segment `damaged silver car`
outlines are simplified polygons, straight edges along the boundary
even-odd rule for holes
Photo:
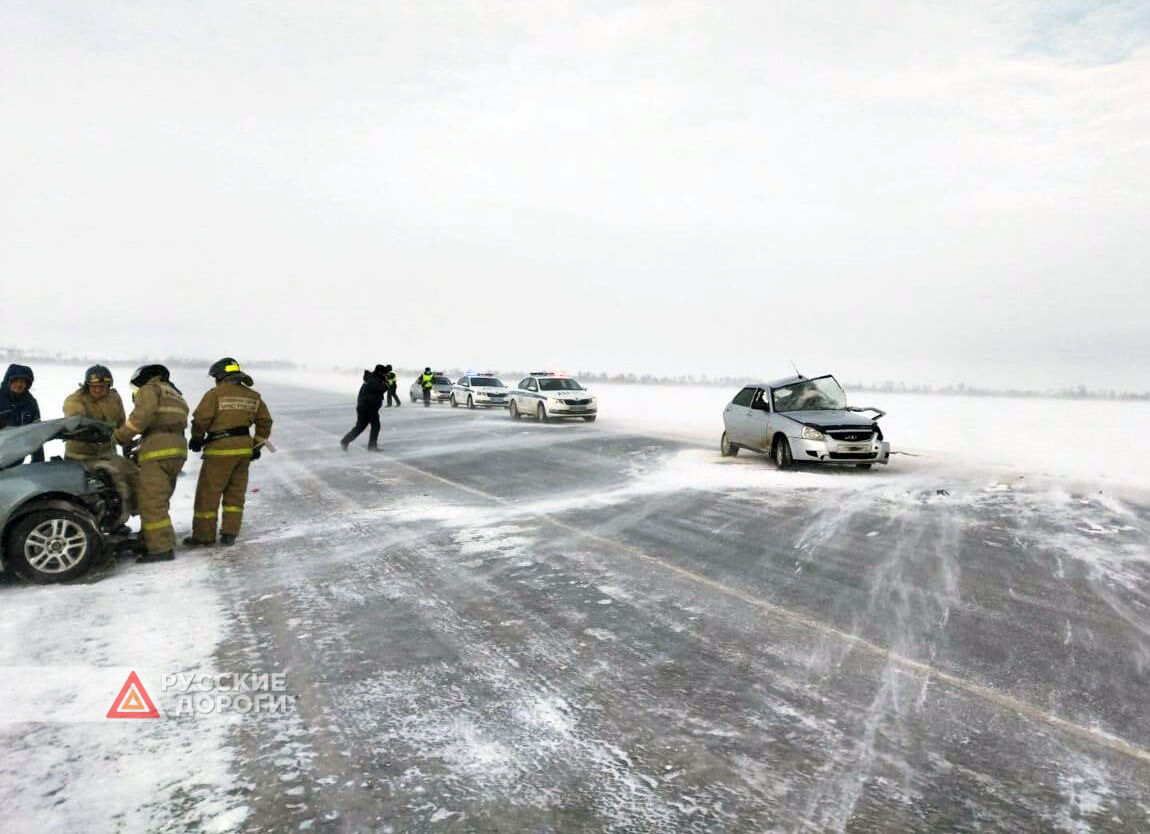
[[[48,461],[23,464],[24,459],[54,439],[70,439],[98,442],[109,440],[112,430],[102,422],[82,417],[69,417],[0,430],[0,566],[36,583],[62,582],[81,575],[113,548],[128,542],[122,532],[131,503],[128,488],[108,462],[96,460],[82,462],[57,458]]]
[[[877,422],[886,414],[878,408],[848,406],[845,392],[832,375],[812,378],[797,376],[744,387],[727,406],[723,413],[724,429],[720,442],[720,451],[725,456],[734,456],[743,448],[770,455],[780,469],[790,468],[795,462],[856,466],[867,470],[875,463],[888,464],[891,450]],[[864,416],[871,411],[875,416]]]

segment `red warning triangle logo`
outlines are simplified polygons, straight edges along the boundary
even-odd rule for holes
[[[106,716],[108,718],[159,718],[160,714],[145,689],[136,672],[132,670]]]

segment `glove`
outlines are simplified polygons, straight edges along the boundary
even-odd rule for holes
[[[135,451],[139,444],[138,440],[134,438],[129,438],[129,439],[121,442],[120,444],[123,456],[128,457]]]
[[[188,447],[190,451],[198,453],[204,448],[204,439],[201,437],[194,437],[188,440]]]
[[[261,455],[261,446],[254,446],[251,452],[251,460],[258,460]]]

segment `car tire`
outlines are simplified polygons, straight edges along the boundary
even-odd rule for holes
[[[454,392],[450,398],[450,404],[452,408],[458,408],[458,403],[455,397]]]
[[[591,423],[596,421],[597,415],[590,415],[583,418],[585,422]]]
[[[473,398],[471,395],[468,395],[467,402],[466,404],[468,409],[475,409],[475,406]]]
[[[84,573],[103,554],[104,542],[95,519],[87,512],[80,509],[51,508],[31,512],[19,519],[12,528],[7,543],[7,556],[15,572],[27,580],[41,584],[66,581]]]
[[[418,402],[418,398],[413,394],[412,395],[409,391],[409,395],[411,403],[415,403]]]
[[[778,469],[783,470],[790,469],[793,465],[793,458],[789,442],[784,435],[777,435],[772,448],[772,457]]]
[[[512,400],[509,405],[509,414],[512,420],[519,420],[522,416],[517,406],[516,402]]]
[[[872,464],[868,463],[863,463],[865,464],[860,464],[856,467],[861,470],[869,470],[872,468]]]
[[[738,445],[729,441],[728,434],[724,431],[720,440],[720,451],[722,456],[727,457],[732,457],[737,456],[740,449]]]
[[[544,404],[540,403],[537,405],[536,415],[540,423],[545,423],[550,421]]]

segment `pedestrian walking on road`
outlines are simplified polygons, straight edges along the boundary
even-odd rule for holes
[[[434,376],[431,369],[429,365],[419,379],[422,389],[423,401],[424,407],[429,407],[434,380]]]
[[[232,357],[225,357],[212,365],[207,373],[217,381],[215,387],[206,392],[193,413],[189,449],[203,454],[197,485],[191,536],[184,539],[184,545],[191,547],[213,545],[215,541],[222,500],[222,518],[219,522],[219,542],[226,546],[234,545],[241,527],[251,461],[258,459],[270,435],[273,421],[269,411],[260,394],[252,388],[253,380]],[[254,438],[249,432],[254,424]]]
[[[379,414],[387,389],[386,372],[383,365],[376,365],[373,371],[364,370],[363,381],[357,399],[357,417],[356,424],[340,441],[341,448],[346,452],[350,444],[370,425],[370,430],[367,449],[371,451],[379,451],[378,440],[381,428]]]

